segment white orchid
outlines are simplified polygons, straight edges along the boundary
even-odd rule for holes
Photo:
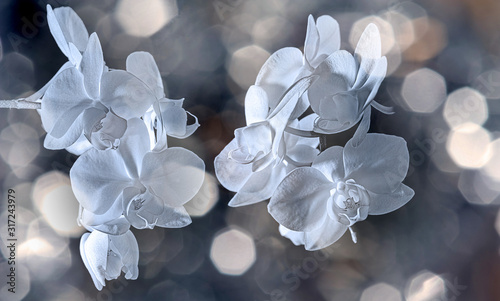
[[[49,149],[60,149],[69,147],[84,135],[92,145],[98,149],[117,148],[119,140],[125,131],[128,119],[142,116],[151,105],[154,100],[154,96],[144,84],[130,73],[120,70],[104,72],[105,68],[101,46],[97,36],[94,32],[90,37],[79,68],[71,67],[61,72],[54,80],[44,95],[40,112],[44,127],[48,133],[43,146]]]
[[[148,86],[154,93],[156,100],[145,115],[144,120],[149,129],[152,145],[156,145],[156,150],[161,150],[167,146],[166,136],[169,136],[182,139],[188,137],[194,133],[196,129],[200,126],[196,117],[184,109],[182,107],[184,99],[169,99],[165,97],[164,89],[161,75],[152,55],[146,52],[134,52],[127,57],[126,67],[127,71],[134,75]],[[187,124],[188,114],[195,119],[194,124]]]
[[[408,169],[409,157],[405,140],[399,137],[380,134],[368,134],[358,146],[350,140],[344,148],[337,146],[333,146],[321,153],[314,161],[311,167],[300,167],[288,174],[276,190],[268,205],[269,212],[280,225],[280,232],[298,245],[304,243],[306,250],[317,250],[328,246],[336,241],[349,229],[356,243],[356,237],[351,228],[356,222],[364,220],[368,214],[377,215],[388,213],[397,209],[405,204],[413,197],[414,193],[412,189],[402,183]]]
[[[290,119],[292,114],[301,95],[310,85],[314,81],[314,77],[306,77],[297,82],[282,98],[281,103],[269,114],[268,98],[264,90],[258,86],[252,86],[248,91],[245,102],[247,125],[246,127],[235,130],[235,137],[222,151],[216,158],[214,163],[216,175],[223,186],[232,191],[238,192],[228,205],[233,206],[240,206],[255,203],[269,198],[276,187],[293,165],[305,161],[310,163],[317,154],[318,139],[293,137],[284,131],[291,122],[303,128],[308,128],[308,123],[312,125],[313,118],[306,118],[300,122]]]
[[[155,226],[175,228],[188,225],[191,220],[183,205],[187,202],[197,193],[201,186],[204,178],[204,163],[199,157],[190,151],[183,148],[168,148],[160,152],[151,152],[146,125],[138,118],[129,120],[129,125],[126,132],[122,138],[123,142],[117,150],[111,149],[102,151],[91,149],[78,158],[70,172],[72,187],[77,199],[85,210],[98,216],[101,220],[112,221],[117,220],[123,214],[131,225],[138,229],[151,228]]]
[[[135,280],[138,276],[138,267],[139,251],[137,242],[132,232],[128,231],[121,235],[110,235],[97,231],[83,234],[80,243],[80,252],[84,263],[91,276],[95,286],[100,291],[105,285],[105,280],[117,279],[123,270],[125,274],[125,278]]]
[[[378,89],[386,74],[387,64],[386,56],[381,57],[381,47],[380,34],[375,24],[369,24],[363,33],[356,47],[354,56],[343,50],[336,51],[324,60],[313,73],[320,78],[308,89],[308,96],[311,107],[319,116],[316,122],[314,131],[319,133],[330,134],[341,132],[353,127],[361,118],[365,109],[371,105],[385,113],[391,113],[390,108],[385,107],[373,101]]]

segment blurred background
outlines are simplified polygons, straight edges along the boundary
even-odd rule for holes
[[[193,136],[184,140],[171,139],[169,143],[193,150],[207,163],[207,179],[201,191],[187,206],[194,222],[186,228],[134,231],[140,248],[139,279],[131,281],[121,278],[109,282],[101,292],[96,290],[79,254],[79,240],[84,230],[77,225],[78,204],[72,193],[68,173],[77,157],[65,151],[51,151],[43,148],[44,133],[37,111],[0,109],[0,197],[1,279],[7,272],[7,202],[9,189],[15,189],[17,250],[16,270],[17,276],[16,294],[9,293],[3,277],[0,283],[0,300],[244,300],[273,301],[296,300],[500,300],[499,216],[500,185],[500,2],[493,0],[452,0],[430,1],[366,0],[343,1],[319,0],[102,0],[96,1],[36,0],[1,1],[0,8],[0,99],[12,99],[29,95],[43,86],[66,60],[51,36],[47,25],[45,5],[71,6],[83,20],[89,32],[98,32],[108,67],[124,69],[126,56],[136,50],[150,51],[159,65],[168,98],[185,98],[184,107],[200,119],[201,126]],[[232,138],[235,129],[244,126],[244,96],[265,60],[275,51],[286,46],[303,47],[308,14],[333,16],[340,24],[342,48],[352,52],[364,27],[373,21],[382,33],[382,51],[389,61],[388,74],[376,98],[381,104],[395,106],[395,115],[372,114],[371,131],[402,136],[408,143],[411,161],[406,183],[417,192],[409,204],[390,214],[370,217],[354,226],[359,241],[355,245],[348,234],[329,248],[316,252],[308,252],[279,235],[278,225],[267,212],[266,202],[241,208],[228,208],[227,203],[234,194],[219,186],[213,171],[213,159]]]

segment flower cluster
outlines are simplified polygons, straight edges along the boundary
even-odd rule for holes
[[[394,112],[373,100],[386,73],[387,65],[386,57],[381,55],[381,43],[379,31],[374,24],[368,25],[362,34],[353,55],[344,50],[340,50],[339,24],[330,16],[321,16],[316,21],[309,15],[304,53],[297,48],[283,48],[272,54],[262,67],[253,86],[246,93],[245,104],[246,126],[235,130],[235,137],[215,159],[215,171],[220,182],[227,189],[236,192],[229,205],[234,207],[248,205],[269,199],[268,211],[280,225],[280,233],[297,245],[304,245],[307,250],[316,250],[329,246],[337,240],[349,229],[355,243],[357,238],[351,227],[357,222],[366,219],[368,214],[384,214],[397,209],[407,203],[414,195],[413,190],[402,183],[407,173],[409,158],[406,142],[400,137],[373,133],[367,134],[370,123],[371,106],[387,115]],[[324,150],[319,137],[342,132],[352,128],[359,123],[354,135],[344,147],[334,146]]]
[[[167,136],[182,138],[190,136],[199,126],[197,118],[182,108],[183,99],[169,99],[165,97],[161,75],[152,56],[145,52],[135,52],[128,56],[125,70],[110,69],[105,63],[100,43],[96,32],[89,35],[82,21],[70,7],[51,8],[48,4],[47,8],[50,30],[58,46],[68,60],[46,86],[25,100],[40,104],[40,113],[43,126],[47,133],[43,145],[49,149],[65,149],[79,156],[70,171],[71,184],[75,195],[80,204],[79,223],[92,233],[83,234],[80,246],[82,258],[97,288],[101,290],[107,280],[116,279],[123,270],[127,279],[136,279],[138,275],[138,261],[139,253],[136,239],[130,230],[130,226],[140,229],[158,227],[177,228],[191,224],[191,219],[183,205],[195,196],[201,187],[205,173],[205,164],[194,152],[178,147],[168,147]],[[188,113],[195,122],[188,125]]]

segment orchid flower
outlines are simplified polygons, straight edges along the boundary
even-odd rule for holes
[[[150,146],[147,129],[142,120],[136,118],[129,120],[129,124],[118,149],[111,149],[102,151],[91,149],[78,158],[70,172],[73,191],[77,199],[85,210],[95,215],[99,219],[107,221],[119,221],[122,213],[130,224],[138,229],[149,228],[156,226],[174,228],[186,226],[192,221],[183,206],[187,202],[197,193],[201,186],[204,178],[204,162],[191,151],[178,147],[168,148],[159,152],[150,151]]]
[[[95,286],[100,291],[105,285],[105,280],[117,279],[123,270],[125,274],[125,278],[135,280],[138,276],[138,267],[139,251],[136,239],[130,230],[121,235],[110,235],[97,231],[83,234],[80,243],[80,252],[84,263],[91,276]]]
[[[315,124],[315,132],[326,134],[332,134],[347,130],[356,124],[361,118],[365,109],[371,105],[385,113],[392,113],[391,108],[385,107],[373,101],[380,85],[386,74],[387,64],[386,56],[381,57],[381,47],[380,34],[375,24],[369,24],[363,33],[356,47],[354,56],[344,50],[336,51],[324,60],[313,73],[320,78],[308,89],[308,96],[311,107],[319,116]]]
[[[284,94],[295,82],[304,77],[311,75],[316,67],[327,57],[339,49],[340,43],[340,36],[339,27],[337,21],[331,17],[326,15],[319,17],[315,23],[313,16],[310,15],[308,19],[308,25],[303,54],[300,49],[293,47],[289,47],[283,48],[273,53],[264,64],[260,70],[256,80],[255,85],[260,87],[265,91],[268,101],[269,108],[272,110],[278,106],[278,102]],[[295,119],[305,111],[309,105],[307,98],[307,92],[301,97],[293,114],[291,119]]]
[[[327,247],[336,241],[349,229],[352,235],[353,241],[357,241],[355,234],[351,228],[355,223],[366,219],[367,215],[377,215],[389,213],[399,208],[405,204],[413,197],[414,193],[412,189],[402,183],[407,173],[409,158],[406,142],[401,137],[379,134],[367,134],[363,141],[357,146],[350,140],[345,147],[335,146],[329,148],[320,154],[314,161],[311,167],[299,167],[288,174],[277,188],[268,205],[269,212],[280,225],[280,233],[297,245],[303,244],[307,250],[315,250]]]
[[[43,125],[48,134],[45,139],[44,146],[49,149],[60,149],[69,147],[77,141],[83,134],[94,147],[101,150],[115,148],[119,145],[119,140],[125,131],[128,119],[142,116],[153,102],[154,96],[144,84],[130,73],[120,70],[104,72],[105,68],[101,46],[97,36],[94,32],[90,37],[79,68],[71,67],[61,72],[44,94],[40,112]]]
[[[164,89],[161,75],[152,55],[147,52],[134,52],[127,57],[126,67],[127,71],[134,75],[148,86],[154,93],[156,100],[145,115],[144,120],[148,126],[152,142],[152,145],[156,145],[156,149],[160,150],[167,147],[167,136],[183,139],[193,134],[200,125],[197,118],[182,107],[184,99],[169,99],[165,97]],[[187,124],[188,114],[196,120],[193,124]]]
[[[306,118],[300,121],[289,119],[300,97],[313,81],[315,77],[306,77],[297,82],[282,98],[278,107],[269,114],[269,109],[267,95],[260,86],[252,86],[247,93],[245,102],[247,126],[236,130],[235,137],[221,152],[216,158],[214,164],[217,177],[223,186],[232,191],[238,192],[230,202],[229,206],[239,206],[252,204],[269,198],[279,183],[295,164],[310,164],[317,154],[318,138],[307,138],[299,137],[285,133],[286,125],[293,124],[305,129],[312,125],[314,119]]]

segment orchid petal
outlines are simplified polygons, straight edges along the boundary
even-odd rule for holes
[[[89,267],[87,268],[92,276],[92,273],[98,281],[100,285],[105,286],[105,278],[107,262],[107,257],[109,245],[109,239],[107,234],[102,233],[98,231],[93,231],[84,241],[82,236],[83,247],[84,251]]]
[[[275,219],[279,223],[291,230],[298,231],[311,231],[316,229],[320,226],[323,219],[326,214],[326,204],[330,194],[330,190],[333,185],[320,171],[309,167],[302,167],[294,170],[287,175],[277,188],[268,205],[269,212]]]
[[[103,214],[109,210],[125,188],[131,185],[132,179],[128,177],[128,172],[123,157],[118,151],[114,150],[99,151],[95,149],[90,149],[77,159],[70,171],[70,175],[73,191],[77,199],[85,209],[95,214]]]
[[[183,205],[196,195],[203,183],[205,166],[203,161],[195,154],[187,149],[175,147],[166,149],[161,152],[149,152],[144,157],[140,177],[142,182],[150,192],[159,198],[167,205],[173,207],[178,207]]]
[[[370,196],[370,201],[369,210],[368,214],[373,215],[379,215],[388,213],[398,209],[407,203],[414,195],[414,191],[409,187],[403,184],[401,184],[396,190],[388,194],[379,194],[369,191],[367,192]]]
[[[127,57],[126,64],[126,70],[135,76],[143,82],[153,91],[156,98],[160,99],[164,97],[164,89],[162,80],[161,75],[158,68],[156,63],[153,57],[150,53],[141,51],[139,52],[135,52],[131,54]]]
[[[321,116],[320,103],[321,100],[326,97],[330,97],[336,93],[348,91],[354,83],[357,71],[354,57],[346,51],[342,50],[335,52],[325,59],[318,67],[313,74],[320,76],[311,86],[308,91],[308,97],[313,111]]]
[[[363,113],[361,121],[357,128],[355,133],[349,142],[353,147],[357,147],[365,138],[369,129],[370,125],[371,110],[371,106],[367,107]]]
[[[83,116],[79,115],[73,122],[67,130],[62,137],[58,138],[52,136],[50,133],[45,136],[44,143],[44,147],[47,149],[56,150],[63,149],[69,147],[75,143],[82,135],[83,130],[84,126],[83,120]]]
[[[85,245],[91,233],[84,233],[80,241],[80,245],[79,247],[81,256],[83,261],[86,268],[89,272],[96,288],[97,288],[100,292],[105,284],[104,281],[104,274],[100,274],[98,278],[98,275],[93,272],[93,269],[87,257],[88,256],[85,250]]]
[[[306,250],[311,251],[315,251],[329,246],[341,238],[346,231],[348,227],[326,216],[323,221],[323,224],[318,228],[314,230],[309,232],[305,232],[304,237],[304,243]]]
[[[83,80],[83,75],[75,68],[64,69],[60,74],[56,76],[52,84],[45,93],[43,99],[40,112],[43,125],[46,131],[50,133],[58,120],[62,118],[62,119],[71,124],[74,119],[66,119],[64,114],[76,106],[79,108],[92,104],[85,90]]]
[[[133,178],[138,178],[141,168],[144,156],[149,150],[150,145],[149,141],[147,128],[141,119],[134,118],[127,121],[127,128],[124,134],[120,140],[120,145],[117,150],[122,159],[126,162],[127,174]]]
[[[407,173],[409,162],[409,155],[405,140],[400,137],[388,135],[369,133],[358,147],[354,147],[349,141],[344,148],[344,157],[345,179],[353,179],[368,190],[376,193],[387,194],[392,192],[397,189]]]
[[[231,200],[228,205],[232,207],[236,207],[250,205],[270,198],[283,178],[286,176],[286,170],[284,165],[280,165],[274,168],[270,166],[258,172],[253,173],[242,187],[238,191],[234,197]]]
[[[86,49],[83,54],[80,66],[81,72],[83,74],[84,78],[85,87],[88,94],[95,100],[99,99],[101,80],[103,73],[104,64],[102,48],[99,40],[96,33],[93,33],[90,37]]]
[[[344,178],[343,148],[339,146],[332,146],[319,154],[312,164],[311,168],[312,167],[322,172],[325,177],[331,182],[336,182]]]
[[[305,40],[304,51],[305,59],[310,63],[314,60],[317,55],[319,49],[320,39],[319,33],[314,19],[312,15],[309,15],[308,19],[307,32]]]
[[[387,69],[387,60],[385,56],[376,60],[370,74],[369,74],[368,78],[360,90],[363,91],[369,91],[369,95],[364,99],[359,99],[364,101],[364,105],[363,108],[367,107],[372,101],[377,93],[382,81],[385,78]]]
[[[252,174],[252,166],[249,164],[242,164],[230,158],[230,153],[238,148],[239,146],[236,139],[233,139],[221,152],[214,160],[214,165],[216,176],[220,183],[227,189],[231,191],[239,191],[244,184]]]
[[[245,114],[247,126],[253,123],[264,121],[267,117],[269,112],[269,101],[266,92],[263,88],[259,86],[253,85],[248,90],[245,99]]]
[[[376,101],[372,101],[371,104],[374,108],[380,112],[385,114],[390,115],[395,113],[394,108],[395,107],[389,106],[385,106],[381,104]]]
[[[362,34],[359,40],[355,49],[355,55],[361,63],[360,68],[364,68],[369,74],[371,69],[368,65],[363,66],[365,59],[367,62],[371,59],[377,59],[381,57],[381,40],[380,33],[377,26],[371,22],[365,29]]]
[[[287,157],[298,163],[301,165],[311,164],[316,158],[319,154],[320,153],[318,149],[316,147],[312,147],[308,145],[302,144],[298,144],[294,146],[287,150]],[[313,138],[303,138],[300,140],[304,140],[306,139],[308,140]]]
[[[47,4],[47,14],[49,26],[52,34],[58,45],[62,51],[61,44],[73,43],[80,51],[84,51],[88,42],[89,36],[88,32],[83,22],[73,9],[69,7],[59,7],[52,10],[51,6]]]
[[[139,250],[136,238],[130,230],[125,233],[125,234],[117,236],[110,236],[110,249],[120,254],[123,266],[123,270],[125,273],[125,278],[135,280],[138,276],[138,268]]]
[[[279,50],[272,54],[264,64],[259,73],[256,80],[255,85],[260,86],[265,90],[268,95],[269,105],[272,109],[278,105],[278,101],[286,91],[295,81],[300,72],[303,65],[303,56],[301,51],[298,48],[288,47]]]
[[[297,231],[295,231],[288,229],[282,225],[279,225],[279,231],[282,236],[288,238],[293,244],[297,246],[306,244],[305,243],[305,232]]]
[[[123,70],[116,70],[103,73],[101,87],[101,102],[112,109],[118,115],[123,118],[128,119],[136,117],[141,117],[150,107],[156,99],[153,93],[143,82],[133,75]]]
[[[319,35],[319,46],[314,65],[318,66],[321,62],[323,60],[331,54],[340,49],[340,31],[338,22],[332,17],[327,15],[319,16],[316,21],[316,25]]]

